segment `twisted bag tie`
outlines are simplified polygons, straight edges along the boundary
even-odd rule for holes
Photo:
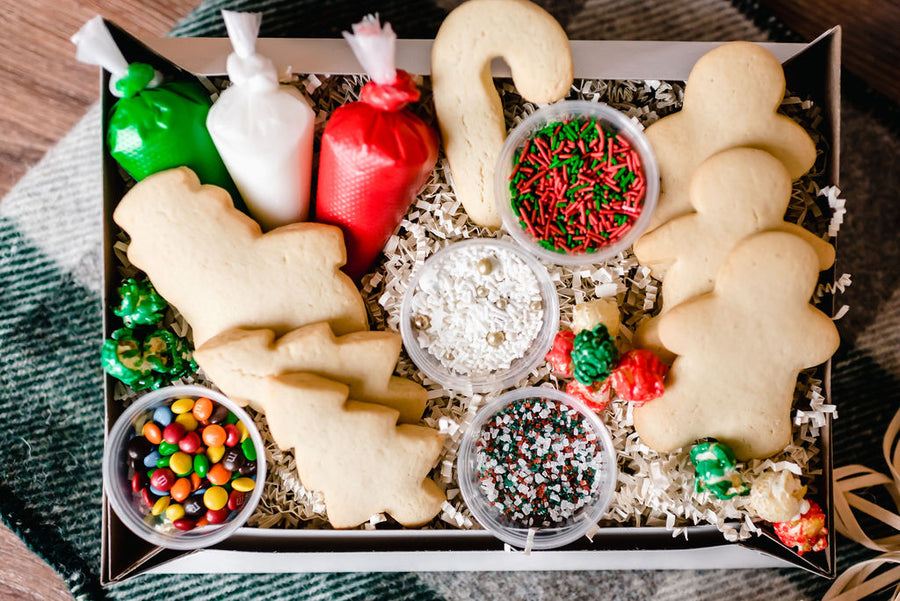
[[[838,468],[834,471],[835,491],[836,528],[840,533],[870,549],[884,552],[875,558],[858,563],[847,570],[836,579],[824,597],[822,601],[857,601],[888,587],[897,584],[892,599],[900,599],[900,534],[874,539],[869,538],[860,526],[853,512],[855,509],[888,525],[900,533],[900,452],[900,409],[888,426],[883,442],[883,455],[888,466],[890,477],[860,465],[851,465]],[[861,497],[852,491],[866,488],[883,485],[892,497],[897,514]],[[896,566],[876,574],[879,569],[892,564]]]

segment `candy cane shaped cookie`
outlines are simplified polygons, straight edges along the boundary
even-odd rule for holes
[[[498,228],[502,223],[494,202],[493,177],[496,162],[506,137],[506,130],[501,103],[491,76],[490,63],[493,58],[502,57],[509,65],[516,88],[527,101],[547,104],[565,97],[573,80],[573,66],[568,40],[563,29],[550,14],[533,3],[523,0],[469,0],[453,10],[442,23],[432,49],[432,82],[435,105],[444,145],[451,168],[456,192],[473,222],[480,226]]]

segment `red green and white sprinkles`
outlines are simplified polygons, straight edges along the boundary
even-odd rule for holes
[[[476,469],[481,488],[489,502],[509,521],[520,527],[548,527],[562,525],[573,517],[578,509],[590,503],[598,485],[601,466],[600,443],[590,426],[578,411],[553,399],[527,398],[514,402],[494,415],[483,427],[475,445]]]
[[[625,138],[608,123],[590,118],[551,123],[534,133],[516,153],[510,179],[511,207],[522,229],[527,231],[541,247],[561,253],[590,253],[619,241],[633,226],[642,211],[645,194],[645,179],[639,155]]]

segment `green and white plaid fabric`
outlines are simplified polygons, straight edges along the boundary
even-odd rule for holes
[[[75,128],[0,202],[0,493],[0,516],[25,542],[60,572],[77,599],[305,599],[318,601],[399,599],[445,599],[449,601],[500,599],[784,599],[819,598],[829,583],[796,570],[478,573],[417,573],[414,563],[403,574],[324,574],[144,576],[103,590],[99,585],[103,398],[98,355],[101,339],[100,267],[101,263],[100,110],[95,105]],[[879,470],[882,430],[900,401],[900,293],[897,289],[897,172],[898,140],[888,127],[851,106],[845,106],[842,180],[851,204],[839,247],[839,270],[855,273],[854,285],[838,302],[851,304],[852,312],[840,322],[844,343],[834,362],[833,395],[841,414],[835,428],[837,465],[859,461]],[[790,33],[750,2],[718,0],[587,0],[572,2],[543,2],[576,39],[783,39]],[[343,0],[321,3],[308,0],[227,1],[213,0],[204,2],[172,32],[184,36],[225,35],[218,11],[223,8],[264,12],[262,36],[334,37],[367,12],[379,12],[402,37],[432,38],[445,14],[457,3],[447,0],[414,3]],[[839,539],[841,568],[865,556],[863,549]]]

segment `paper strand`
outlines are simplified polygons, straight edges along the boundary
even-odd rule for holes
[[[854,565],[837,578],[824,597],[822,601],[857,601],[888,587],[895,586],[892,599],[900,600],[900,534],[875,539],[871,539],[862,529],[853,513],[855,509],[872,517],[900,532],[900,449],[900,411],[898,411],[888,426],[883,442],[883,455],[891,476],[885,475],[860,465],[852,465],[839,468],[834,471],[836,524],[838,532],[870,549],[883,552],[879,556]],[[875,486],[882,486],[891,494],[897,513],[877,505],[852,492]],[[892,565],[897,566],[875,575],[878,569]]]

